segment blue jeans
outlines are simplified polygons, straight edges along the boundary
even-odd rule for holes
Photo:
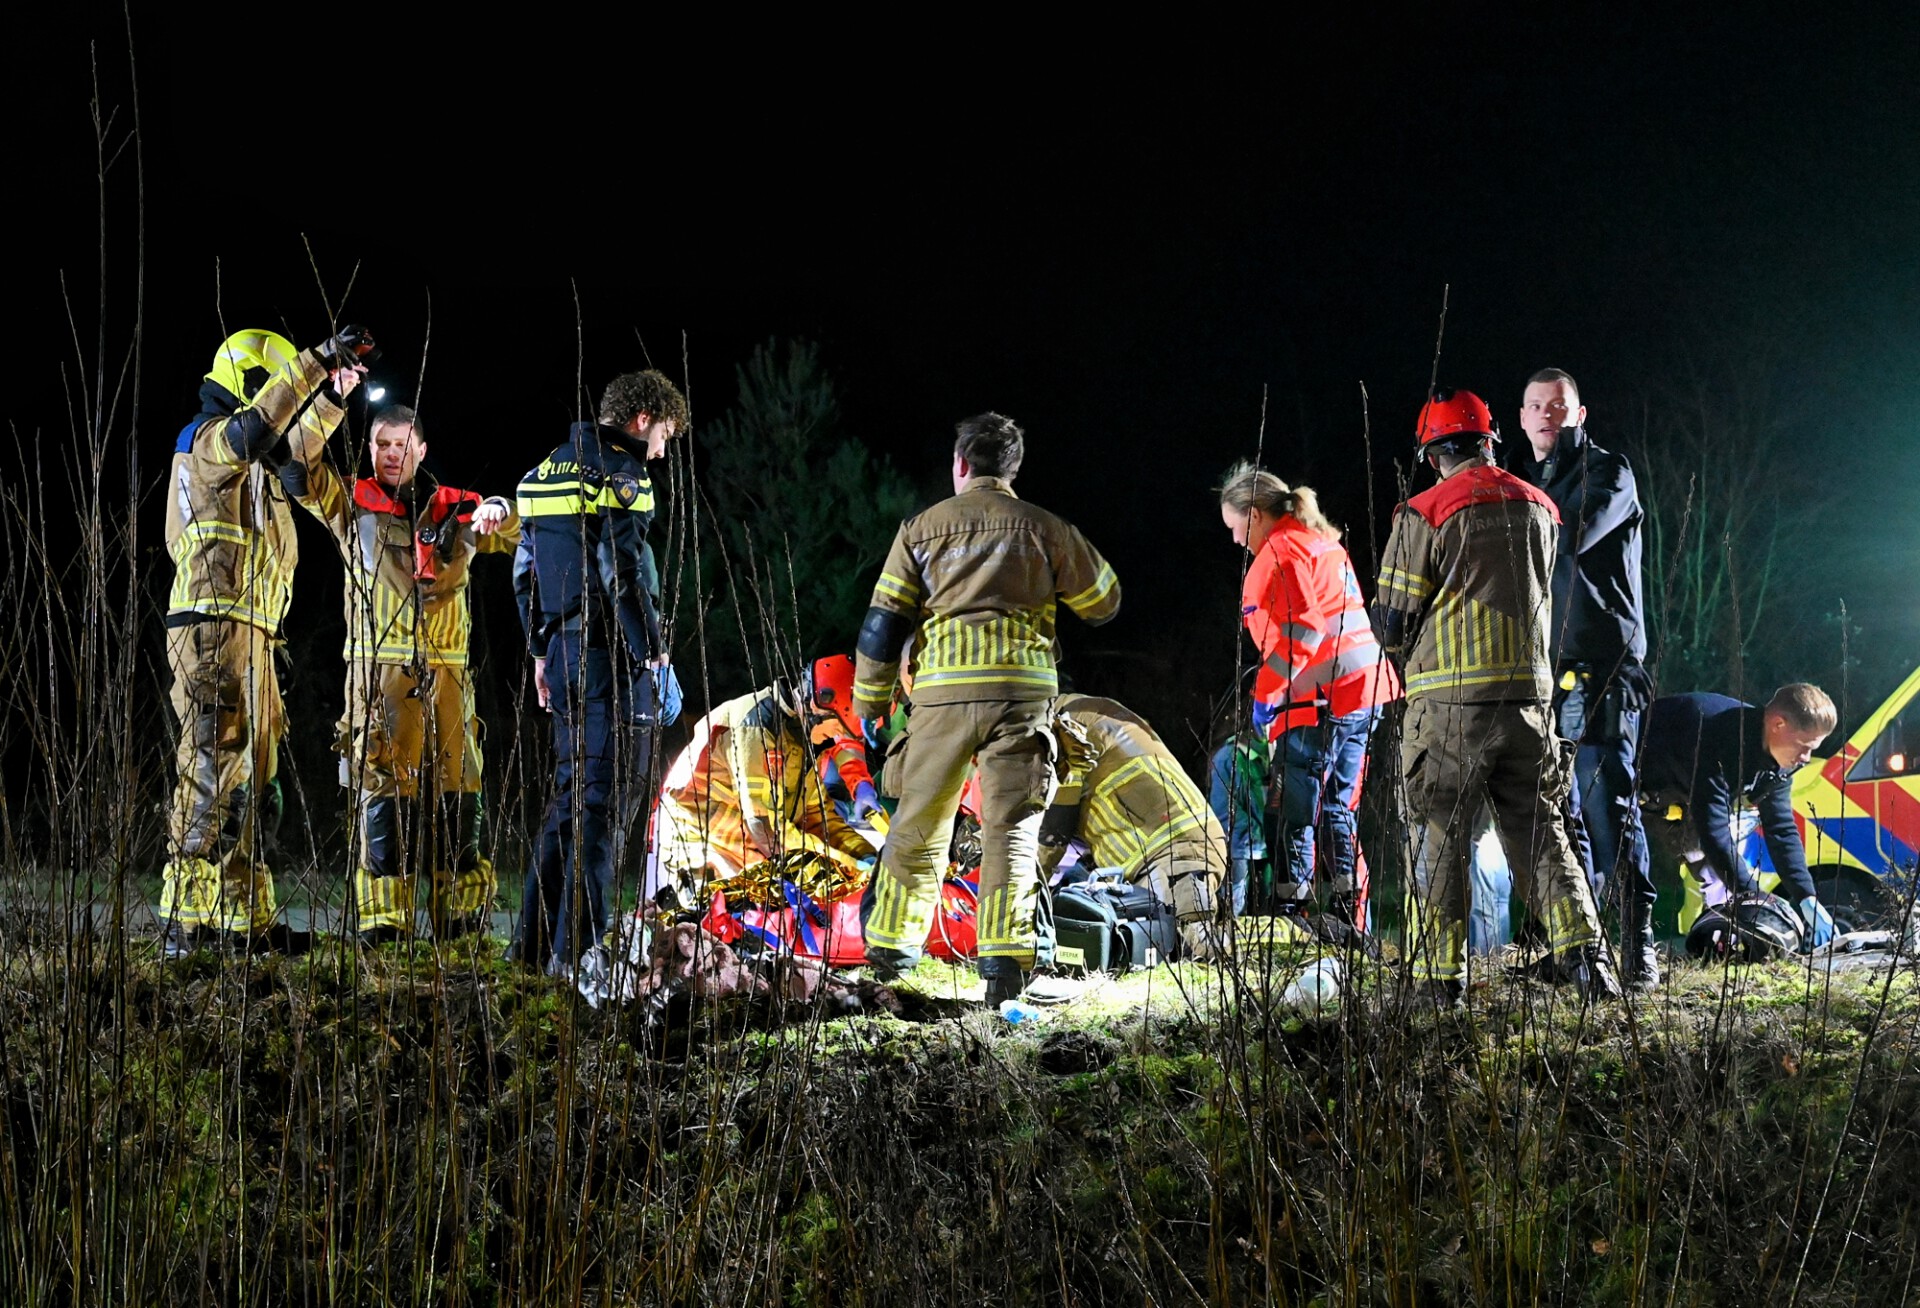
[[[1265,862],[1262,858],[1238,855],[1230,856],[1227,892],[1232,905],[1233,916],[1238,917],[1245,915],[1249,884],[1254,866]]]
[[[652,678],[617,670],[615,651],[588,645],[578,631],[561,631],[550,641],[546,671],[550,694],[555,762],[554,788],[528,870],[514,954],[534,967],[549,960],[568,966],[608,934],[616,868],[623,859],[628,834],[647,797],[656,723]]]
[[[1369,742],[1381,712],[1376,707],[1284,732],[1277,744],[1278,786],[1275,836],[1269,847],[1284,850],[1284,865],[1276,858],[1274,873],[1275,896],[1279,910],[1303,909],[1311,894],[1315,863],[1317,833],[1324,833],[1324,852],[1331,894],[1352,894],[1356,891],[1357,827],[1352,805],[1358,791]]]
[[[1513,940],[1511,918],[1512,874],[1490,814],[1483,808],[1475,819],[1475,832],[1470,864],[1471,904],[1468,920],[1468,949],[1474,955],[1488,955]]]
[[[1657,895],[1648,869],[1644,834],[1639,820],[1635,758],[1642,714],[1621,704],[1622,688],[1617,683],[1604,691],[1600,679],[1581,676],[1571,690],[1556,690],[1553,704],[1557,733],[1578,745],[1575,763],[1576,811],[1581,838],[1576,841],[1598,909],[1606,904],[1610,890],[1624,914],[1636,904],[1650,911]]]

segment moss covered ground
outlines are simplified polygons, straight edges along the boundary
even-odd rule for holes
[[[361,952],[327,942],[305,958],[159,960],[151,944],[85,937],[9,947],[0,960],[0,1201],[7,1208],[0,1302],[238,1304],[1143,1304],[1895,1304],[1916,1302],[1920,1240],[1920,998],[1911,968],[1815,974],[1800,966],[1677,968],[1662,990],[1624,1005],[1586,1007],[1538,983],[1496,975],[1457,1013],[1402,1002],[1393,967],[1348,956],[1349,987],[1336,1014],[1310,1016],[1282,1001],[1284,985],[1310,956],[1296,947],[1248,948],[1229,966],[1179,965],[1102,982],[1033,1025],[1013,1027],[979,1008],[968,977],[928,962],[904,986],[906,1014],[836,1017],[761,1000],[670,1007],[662,1021],[590,1008],[569,990],[499,962],[493,943]]]

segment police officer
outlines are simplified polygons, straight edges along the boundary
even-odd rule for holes
[[[350,327],[310,350],[298,351],[282,336],[259,328],[236,332],[222,343],[200,389],[201,411],[179,432],[166,497],[166,541],[175,568],[166,621],[173,705],[180,727],[160,908],[165,956],[182,957],[213,933],[228,933],[249,944],[273,944],[277,905],[272,875],[257,851],[262,827],[277,819],[277,756],[286,720],[273,658],[289,602],[298,549],[288,498],[305,493],[307,467],[318,463],[326,441],[345,416],[344,402],[361,380],[375,347],[365,329]]]
[[[552,711],[556,767],[554,791],[526,878],[521,917],[511,956],[557,976],[570,976],[583,955],[602,948],[607,931],[617,851],[647,790],[656,730],[677,717],[679,697],[660,620],[657,568],[646,535],[656,508],[647,462],[664,456],[667,442],[688,429],[688,404],[663,374],[650,370],[620,375],[603,392],[597,423],[574,423],[568,439],[520,482],[517,500],[523,532],[515,563],[515,585],[541,706]]]
[[[1516,443],[1505,462],[1509,471],[1548,493],[1561,518],[1553,565],[1550,647],[1554,660],[1553,715],[1559,735],[1577,745],[1574,813],[1596,905],[1612,890],[1619,895],[1623,938],[1622,981],[1648,989],[1660,981],[1652,920],[1655,889],[1641,871],[1647,864],[1637,812],[1636,752],[1643,709],[1650,698],[1642,585],[1642,512],[1632,469],[1625,457],[1595,445],[1584,426],[1587,412],[1571,375],[1549,367],[1528,378],[1520,416],[1527,441]]]
[[[891,746],[885,773],[901,795],[881,861],[862,906],[869,958],[883,979],[915,965],[935,908],[960,795],[976,755],[981,780],[983,857],[979,890],[979,969],[991,1005],[1021,993],[1034,960],[1038,829],[1054,781],[1048,705],[1059,689],[1054,657],[1056,603],[1061,601],[1088,623],[1104,623],[1118,611],[1121,590],[1112,569],[1073,525],[1016,497],[1011,486],[1024,456],[1024,433],[1010,418],[989,412],[958,423],[952,466],[954,495],[902,524],[874,589],[856,648],[855,708],[865,722],[886,716],[907,639],[914,637],[913,705],[906,733]]]
[[[478,553],[511,553],[519,540],[519,521],[509,501],[441,484],[420,466],[427,452],[424,425],[411,407],[394,404],[374,417],[369,442],[373,475],[350,483],[325,464],[311,468],[305,505],[334,533],[346,567],[347,677],[345,712],[338,729],[342,783],[360,792],[360,856],[353,887],[360,941],[373,946],[411,936],[416,919],[410,863],[429,875],[430,917],[438,940],[479,928],[495,887],[492,865],[480,852],[481,744],[469,666],[471,562]],[[403,821],[402,803],[424,791],[430,796],[426,821]]]
[[[1734,810],[1741,805],[1753,805],[1784,896],[1798,909],[1807,945],[1815,949],[1830,942],[1836,924],[1818,899],[1790,802],[1793,775],[1837,725],[1837,712],[1830,698],[1816,686],[1795,682],[1780,688],[1763,710],[1725,696],[1702,693],[1662,696],[1650,707],[1640,773],[1656,846],[1684,861],[1700,883],[1709,909],[1761,896],[1760,883],[1734,843]]]
[[[1494,426],[1484,402],[1469,392],[1438,389],[1421,410],[1416,429],[1420,456],[1437,470],[1441,481],[1398,508],[1384,555],[1372,615],[1386,651],[1403,659],[1407,705],[1401,761],[1415,847],[1413,874],[1416,892],[1410,943],[1414,978],[1442,1005],[1457,1002],[1463,994],[1472,817],[1485,801],[1548,936],[1551,978],[1574,984],[1588,997],[1618,996],[1620,990],[1604,949],[1589,887],[1560,819],[1570,780],[1549,718],[1548,587],[1556,538],[1556,510],[1546,494],[1493,465]]]

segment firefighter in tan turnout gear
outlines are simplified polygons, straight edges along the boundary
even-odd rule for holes
[[[1041,825],[1042,866],[1050,872],[1074,838],[1087,842],[1092,867],[1117,870],[1175,912],[1186,957],[1205,960],[1216,953],[1214,917],[1228,865],[1226,834],[1204,795],[1147,721],[1115,700],[1071,693],[1054,702],[1055,726],[1069,768]]]
[[[1617,997],[1620,990],[1604,951],[1589,885],[1569,843],[1562,815],[1572,781],[1549,715],[1552,664],[1548,651],[1549,584],[1557,534],[1557,511],[1545,493],[1493,465],[1494,424],[1484,402],[1469,392],[1436,389],[1416,424],[1419,452],[1442,479],[1398,508],[1382,562],[1373,615],[1385,649],[1403,659],[1407,706],[1401,759],[1415,850],[1409,944],[1414,979],[1440,1003],[1458,1002],[1463,993],[1470,884],[1468,866],[1473,819],[1483,800],[1490,806],[1506,852],[1549,938],[1551,979],[1573,983],[1588,997]]]
[[[358,789],[360,816],[354,891],[359,939],[370,945],[410,936],[415,924],[414,871],[429,882],[429,915],[437,939],[452,938],[482,925],[495,885],[492,863],[480,855],[481,743],[469,666],[471,561],[479,553],[511,554],[520,539],[519,520],[510,501],[439,484],[419,466],[427,451],[424,426],[411,408],[395,405],[375,416],[369,440],[373,474],[350,483],[324,464],[311,469],[304,505],[328,526],[339,545],[346,571],[347,679],[345,710],[338,729],[342,784]]]
[[[269,941],[277,906],[273,880],[258,851],[262,823],[277,816],[277,755],[286,720],[273,661],[298,553],[289,499],[305,493],[307,473],[346,414],[343,405],[374,356],[373,339],[361,328],[347,328],[313,349],[298,352],[285,338],[266,330],[237,331],[220,346],[200,391],[201,411],[179,434],[166,493],[166,540],[175,571],[166,622],[173,708],[181,724],[160,907],[167,956],[181,957],[212,932],[228,932],[255,942]]]
[[[914,637],[912,708],[905,734],[893,743],[886,769],[901,795],[882,858],[862,906],[869,959],[883,978],[915,965],[937,901],[959,799],[972,760],[978,759],[982,799],[978,934],[979,966],[992,1005],[1020,993],[1034,960],[1038,830],[1055,780],[1048,708],[1058,689],[1054,658],[1056,601],[1091,623],[1106,622],[1119,609],[1120,589],[1112,569],[1071,524],[1016,497],[1011,487],[1024,453],[1023,431],[1003,415],[988,412],[958,424],[952,470],[955,495],[902,524],[879,578],[858,640],[854,708],[868,723],[886,717],[906,639]]]
[[[874,852],[867,839],[840,817],[820,775],[810,738],[820,721],[849,708],[854,660],[841,653],[816,660],[796,685],[786,680],[721,704],[699,720],[689,741],[666,770],[656,810],[652,855],[662,877],[673,882],[687,903],[703,902],[708,881],[732,878],[753,864],[807,851],[839,866],[856,886]]]

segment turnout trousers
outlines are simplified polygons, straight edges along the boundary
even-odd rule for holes
[[[270,828],[278,816],[277,757],[285,729],[285,713],[274,664],[274,637],[258,626],[231,619],[208,619],[170,628],[167,636],[172,705],[180,730],[176,753],[177,778],[169,817],[169,859],[163,871],[160,916],[188,927],[207,927],[239,933],[260,932],[270,926],[277,907],[272,875],[258,854],[264,826]]]
[[[1601,940],[1588,882],[1569,841],[1563,815],[1572,780],[1544,702],[1451,704],[1420,697],[1408,706],[1401,748],[1414,857],[1409,921],[1409,954],[1417,981],[1463,981],[1470,891],[1469,860],[1479,805],[1486,802],[1513,866],[1516,889],[1525,896],[1556,954]]]
[[[410,932],[414,924],[414,871],[429,878],[429,912],[437,933],[456,921],[471,921],[490,904],[494,886],[492,865],[479,854],[479,819],[483,761],[470,677],[466,667],[357,662],[349,663],[345,713],[339,725],[343,785],[356,788],[361,802],[360,840],[354,888],[359,930],[388,927]]]
[[[865,933],[868,947],[892,951],[908,967],[919,958],[938,902],[961,793],[976,759],[980,775],[982,860],[978,904],[978,953],[982,963],[999,958],[1030,970],[1035,960],[1039,828],[1055,784],[1050,700],[915,704],[904,736],[889,753],[888,770],[898,772],[899,801],[866,905]]]
[[[656,778],[650,779],[657,723],[652,677],[619,675],[614,650],[589,644],[578,630],[563,630],[552,637],[547,658],[555,764],[554,788],[526,876],[514,955],[528,966],[571,967],[585,951],[603,942],[610,930],[615,871],[625,863],[627,838]]]

